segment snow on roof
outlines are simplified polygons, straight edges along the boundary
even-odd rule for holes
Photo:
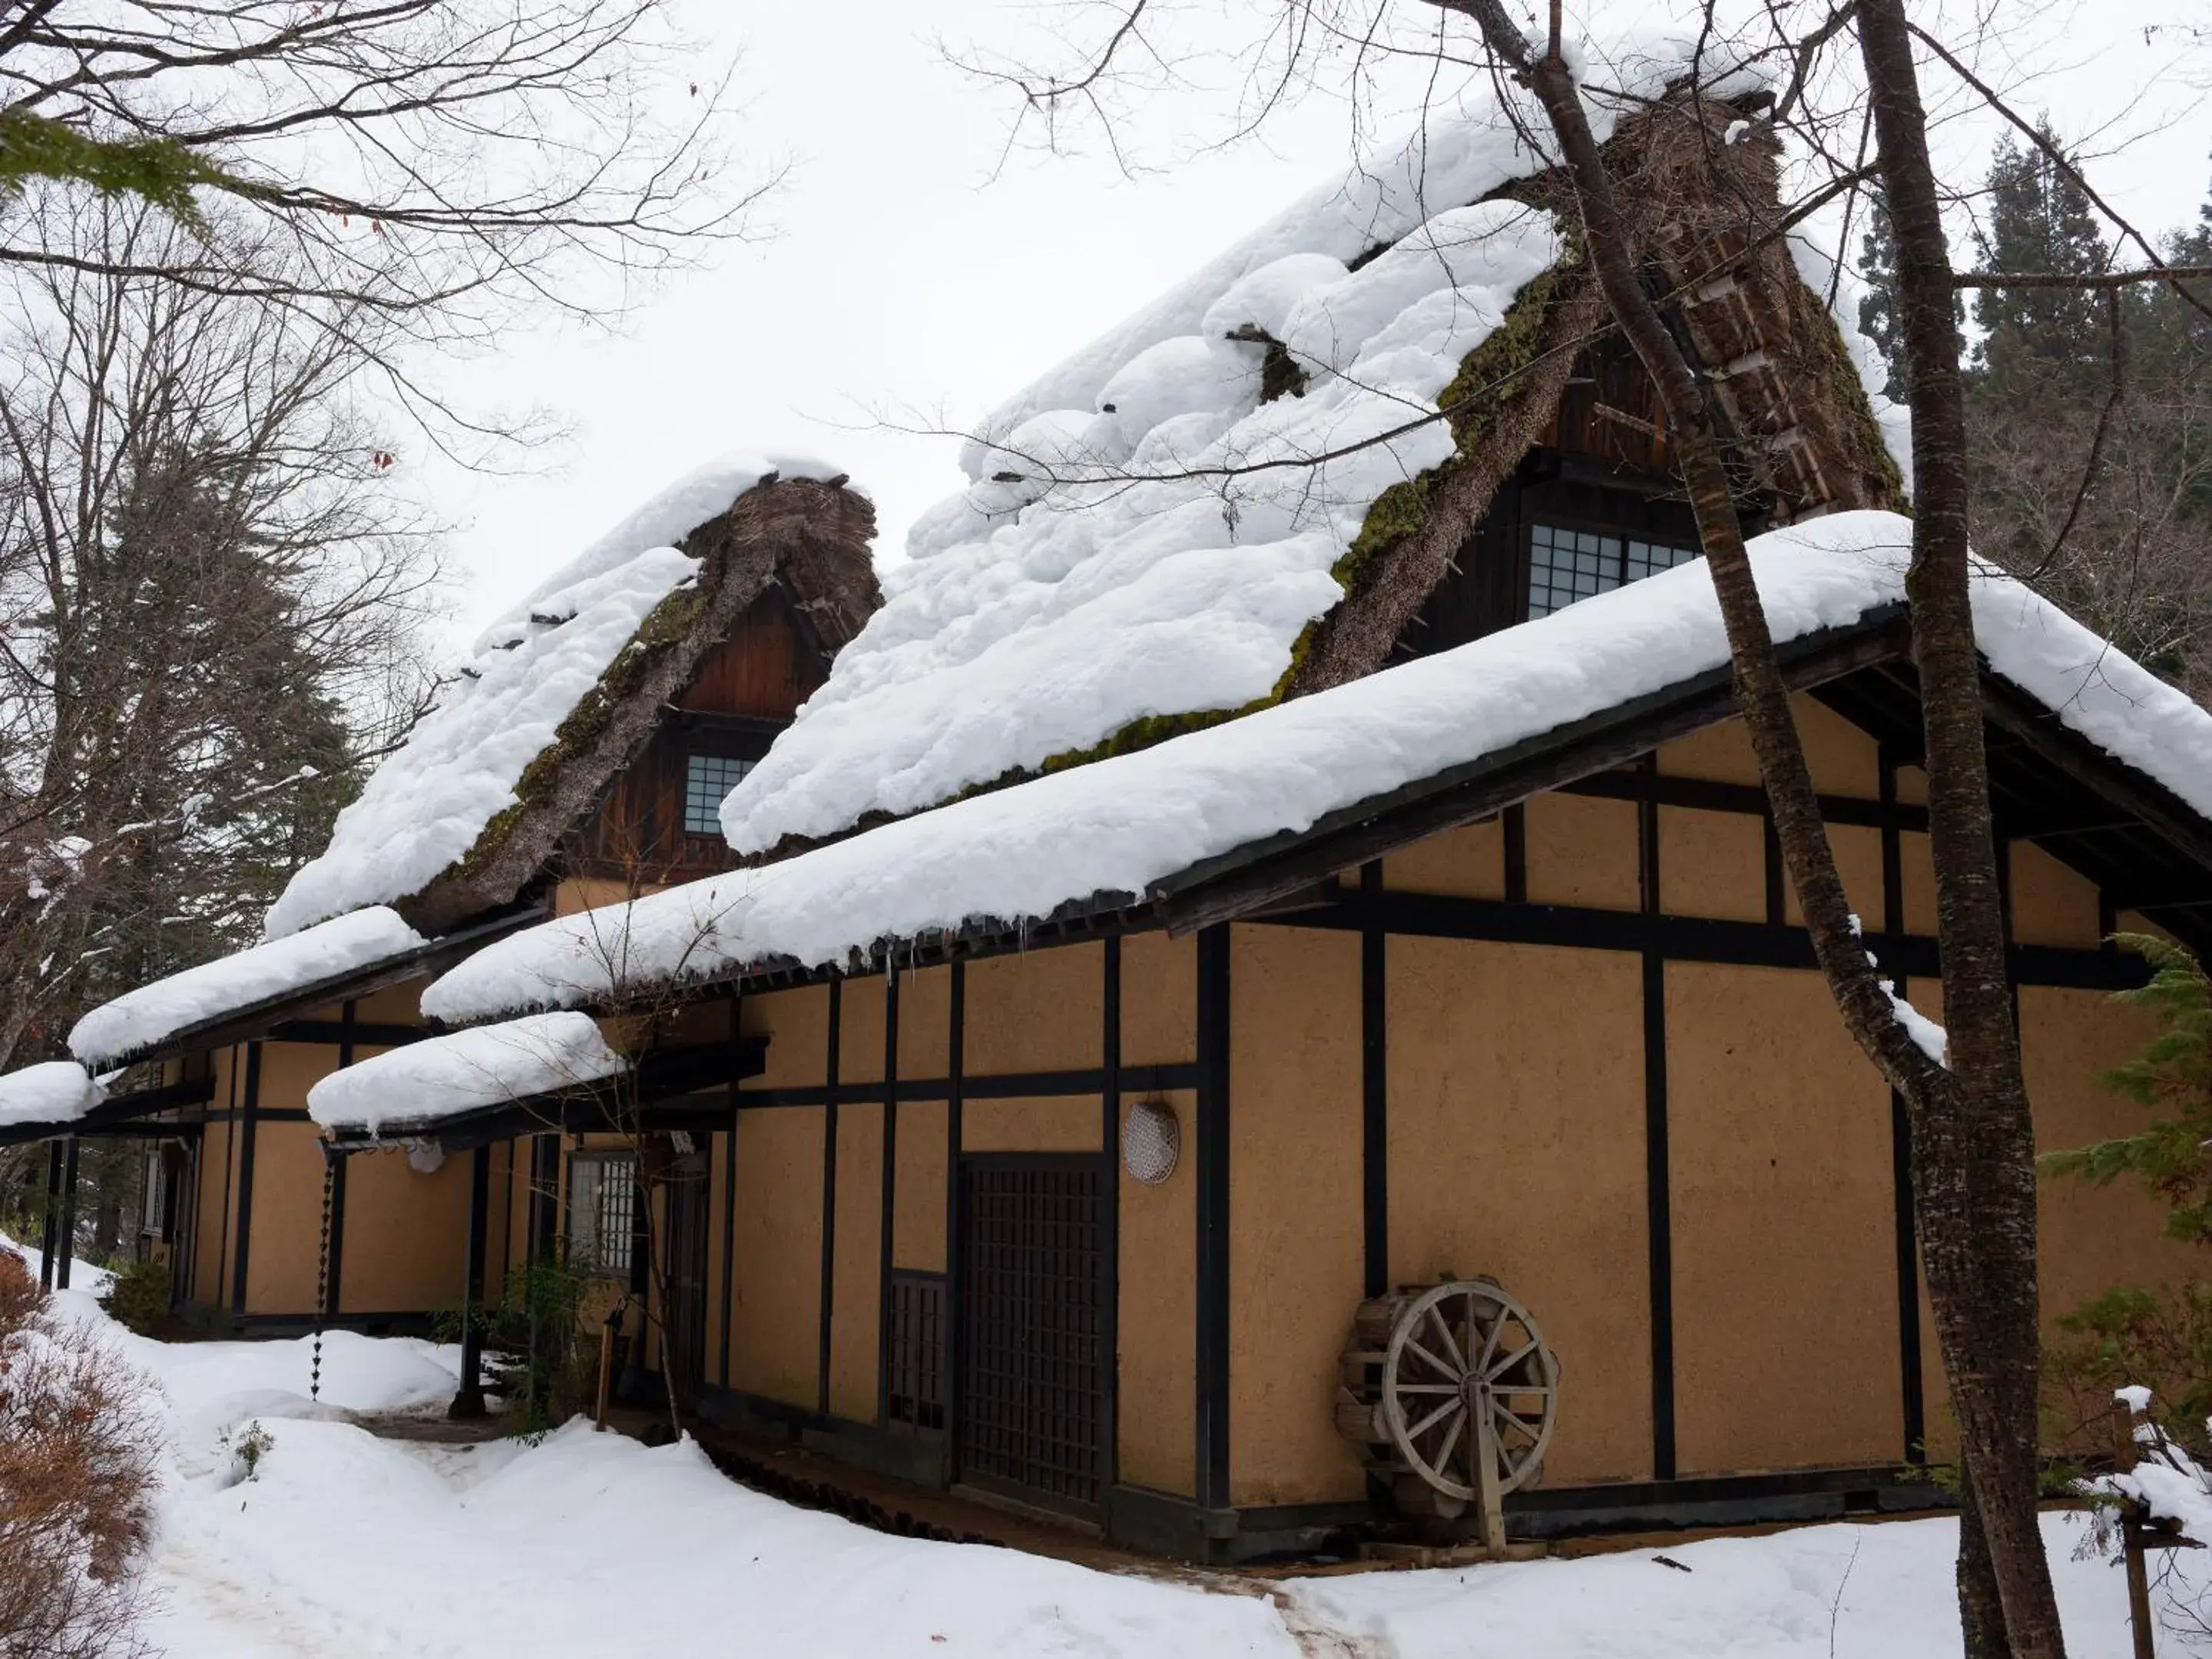
[[[452,1033],[383,1053],[324,1077],[309,1089],[306,1103],[313,1120],[325,1127],[377,1135],[386,1127],[423,1127],[457,1115],[602,1080],[625,1072],[629,1063],[607,1046],[594,1020],[583,1013],[556,1012]]]
[[[105,1090],[82,1066],[72,1060],[55,1060],[34,1064],[0,1076],[0,1128],[31,1124],[75,1121],[105,1099]]]
[[[839,963],[885,939],[908,939],[986,917],[1012,923],[1102,895],[1136,895],[1197,864],[1381,795],[1722,667],[1729,658],[1706,566],[1701,560],[1454,649],[1152,747],[960,800],[765,866],[732,872],[516,933],[459,964],[424,992],[424,1012],[453,1023],[544,1006],[576,1006],[664,981],[711,978],[783,959],[809,966]],[[2212,817],[2212,716],[2011,578],[1984,568],[1973,588],[1978,635],[1990,664],[2075,732]],[[1752,555],[1771,629],[1779,642],[1854,623],[1902,599],[1911,526],[1893,514],[1837,514],[1755,538]]]
[[[1333,574],[1378,495],[1449,458],[1455,440],[1443,420],[1323,463],[1311,459],[1375,437],[1435,409],[1465,356],[1492,332],[1521,288],[1557,260],[1562,245],[1549,214],[1491,194],[1544,168],[1486,87],[1401,143],[1304,198],[999,409],[961,456],[970,485],[914,524],[906,565],[884,572],[885,605],[832,665],[829,679],[721,809],[726,834],[741,853],[836,834],[871,813],[906,814],[1066,752],[1088,750],[1141,718],[1242,708],[1275,690],[1303,631],[1344,596]],[[1603,76],[1636,95],[1656,96],[1690,64],[1687,41],[1607,52]],[[1304,395],[1261,402],[1265,345],[1228,337],[1250,326],[1285,344],[1312,380]],[[1231,477],[1158,478],[1185,468],[1296,463]],[[1603,141],[1625,102],[1594,98],[1591,121]]]
[[[793,458],[738,454],[697,469],[655,496],[551,575],[483,634],[441,702],[376,769],[358,799],[340,813],[327,848],[298,872],[266,916],[264,933],[273,940],[328,916],[408,897],[468,853],[495,816],[512,803],[525,770],[624,648],[653,609],[697,572],[697,562],[672,544],[719,514],[769,474],[827,479],[841,475],[824,462]]]
[[[71,1053],[87,1065],[105,1067],[154,1047],[183,1030],[259,1003],[401,957],[428,942],[388,908],[374,907],[346,915],[142,986],[90,1011],[77,1021],[68,1039]]]

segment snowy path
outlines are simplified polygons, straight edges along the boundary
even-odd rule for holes
[[[1948,1519],[1817,1527],[1567,1561],[1222,1583],[1110,1574],[1002,1549],[894,1539],[732,1484],[690,1444],[653,1449],[574,1423],[532,1448],[506,1441],[465,1448],[379,1439],[344,1419],[348,1413],[434,1409],[453,1389],[452,1353],[427,1343],[335,1334],[325,1340],[323,1402],[307,1401],[306,1342],[154,1344],[109,1328],[116,1341],[160,1379],[170,1410],[173,1473],[149,1587],[158,1605],[145,1629],[153,1649],[178,1659],[596,1659],[617,1652],[744,1659],[1954,1659],[1960,1648],[1951,1580],[1956,1525]],[[2074,1659],[2129,1659],[2122,1575],[2104,1559],[2075,1559],[2080,1518],[2051,1514],[2045,1528]],[[222,1437],[250,1418],[270,1442],[255,1479],[240,1482]],[[62,1298],[73,1316],[106,1322],[82,1291]]]

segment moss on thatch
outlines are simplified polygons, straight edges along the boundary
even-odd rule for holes
[[[417,929],[434,933],[510,901],[543,872],[565,836],[596,805],[605,788],[643,749],[666,705],[683,693],[708,653],[771,586],[781,585],[824,653],[842,646],[880,603],[867,548],[875,522],[868,500],[835,483],[796,478],[757,484],[722,514],[686,536],[679,545],[700,562],[698,573],[658,604],[516,781],[515,799],[488,822],[465,855],[395,908]]]

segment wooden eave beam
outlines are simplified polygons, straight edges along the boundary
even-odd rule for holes
[[[544,907],[532,907],[442,936],[404,954],[231,1011],[179,1030],[160,1042],[103,1063],[102,1070],[150,1063],[271,1036],[272,1029],[290,1016],[338,1001],[356,1000],[415,979],[439,975],[487,942],[545,919]]]
[[[203,1077],[113,1096],[76,1119],[9,1124],[0,1127],[0,1146],[16,1145],[63,1137],[116,1133],[155,1114],[209,1101],[213,1094],[213,1079]]]
[[[1736,711],[1732,668],[1723,666],[1328,815],[1304,832],[1285,833],[1200,864],[1156,884],[1148,896],[1175,936],[1235,919],[1426,836],[1474,821],[1534,795],[1611,769],[1666,742],[1713,725]],[[1900,603],[1882,607],[1851,627],[1824,630],[1789,643],[1779,652],[1787,683],[1802,690],[1910,653],[1905,606]]]

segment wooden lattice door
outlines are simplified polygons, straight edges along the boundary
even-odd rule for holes
[[[668,1330],[677,1393],[686,1401],[693,1400],[705,1376],[708,1283],[707,1251],[710,1185],[708,1159],[703,1150],[677,1156],[664,1179],[666,1184]]]
[[[958,1462],[962,1480],[1063,1508],[1095,1509],[1101,1500],[1105,1356],[1102,1352],[1102,1277],[1106,1168],[1100,1158],[1026,1155],[970,1158],[963,1161],[959,1315],[962,1364],[957,1394]]]

